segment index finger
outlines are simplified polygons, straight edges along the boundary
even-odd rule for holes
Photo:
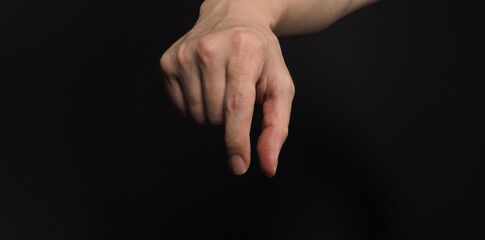
[[[228,67],[224,109],[225,129],[225,141],[229,160],[229,164],[234,174],[239,175],[244,174],[248,168],[250,163],[251,150],[250,143],[250,136],[249,136],[254,108],[256,93],[255,85],[259,77],[258,73],[259,69],[255,64],[255,60],[251,62],[247,61],[243,64],[233,64],[229,63]]]

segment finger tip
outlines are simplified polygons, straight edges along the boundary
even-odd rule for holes
[[[276,174],[276,166],[270,170],[266,170],[265,173],[266,177],[271,178],[273,178]]]
[[[278,160],[278,156],[274,156],[271,154],[266,153],[262,152],[261,154],[260,152],[260,165],[262,170],[266,176],[270,178],[275,176],[275,175],[277,171]]]
[[[279,150],[273,150],[273,152],[270,148],[260,147],[259,146],[258,151],[260,165],[262,169],[266,176],[271,177],[272,177],[276,174],[278,162],[279,152]]]
[[[248,167],[243,158],[239,155],[231,155],[229,158],[229,166],[232,171],[234,175],[242,175],[245,173],[246,173]]]

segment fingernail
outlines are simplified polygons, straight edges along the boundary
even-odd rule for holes
[[[271,178],[275,176],[276,174],[277,169],[276,165],[272,168],[272,172],[267,172],[266,175],[267,177]]]
[[[245,173],[247,169],[244,161],[240,155],[231,155],[229,159],[229,163],[230,167],[235,175],[241,175]]]

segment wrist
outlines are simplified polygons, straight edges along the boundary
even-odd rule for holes
[[[273,29],[281,18],[285,10],[285,1],[277,0],[205,0],[200,7],[199,21],[209,18],[215,18],[221,20],[234,20],[254,23],[265,28]]]

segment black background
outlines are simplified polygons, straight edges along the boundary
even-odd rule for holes
[[[484,227],[483,168],[485,141],[483,124],[485,120],[482,20],[477,2],[453,1],[383,1],[347,16],[323,32],[309,36],[281,40],[283,52],[296,86],[296,91],[289,136],[281,154],[277,175],[269,180],[260,173],[255,154],[249,171],[242,177],[233,176],[227,166],[222,129],[197,126],[179,116],[163,91],[158,63],[160,57],[169,46],[191,28],[197,17],[200,1],[2,1],[0,5],[0,95],[0,239],[111,239],[125,237],[136,239],[200,239],[204,237],[230,239],[482,239]],[[261,115],[258,107],[251,139],[257,140]]]

